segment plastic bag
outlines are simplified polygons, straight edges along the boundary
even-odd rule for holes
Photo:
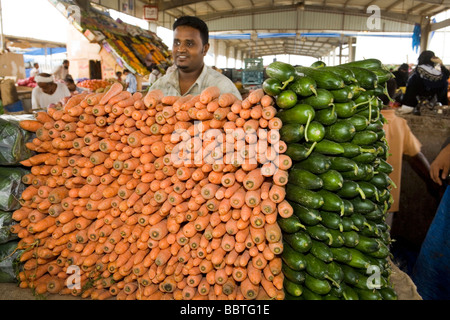
[[[13,212],[9,212],[1,211],[0,209],[0,244],[6,243],[10,241],[18,239],[17,235],[12,233],[11,234],[10,227],[13,225],[17,223],[12,218],[12,216]]]
[[[19,258],[23,251],[24,250],[17,250],[18,241],[11,241],[4,244],[0,244],[0,283],[13,283],[17,281],[17,275],[19,271],[20,265]]]
[[[23,191],[26,189],[26,185],[22,183],[22,178],[24,175],[29,173],[29,171],[23,168],[19,167],[0,167],[0,210],[5,211],[14,211],[20,208],[20,204],[19,200]]]
[[[22,161],[27,159],[34,155],[35,153],[26,147],[26,143],[30,141],[35,137],[35,133],[25,130],[20,127],[19,122],[23,120],[35,120],[35,116],[26,114],[24,115],[0,115],[0,165],[17,165]]]

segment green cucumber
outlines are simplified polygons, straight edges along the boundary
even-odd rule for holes
[[[314,108],[309,105],[300,103],[289,109],[279,111],[276,116],[285,124],[289,123],[306,124],[312,121],[315,116],[315,112]]]
[[[347,118],[346,120],[352,123],[355,128],[356,131],[362,131],[366,129],[369,125],[369,122],[367,118],[361,115],[357,114],[356,114],[351,117]]]
[[[379,69],[384,68],[382,63],[379,59],[373,58],[369,58],[367,59],[359,60],[341,64],[338,66],[347,67],[356,67],[368,69]]]
[[[352,248],[347,248],[351,254],[352,255],[352,259],[346,263],[348,265],[354,268],[361,269],[367,269],[367,267],[371,265],[371,260],[363,253],[356,249]]]
[[[306,253],[307,252],[311,249],[312,245],[312,240],[310,236],[305,232],[300,231],[295,233],[289,234],[284,234],[283,236],[283,240],[287,242],[291,247],[293,249],[298,252],[302,253]]]
[[[346,85],[349,85],[357,82],[353,72],[349,69],[339,65],[340,66],[335,66],[325,67],[324,70],[326,70],[335,74],[336,75],[341,77]]]
[[[359,197],[354,197],[356,198],[350,199],[354,207],[355,212],[363,214],[372,212],[376,207],[375,203],[373,202],[369,199],[363,199]]]
[[[398,300],[398,296],[394,289],[393,288],[388,286],[388,287],[381,288],[379,291],[384,301],[385,300]]]
[[[312,68],[321,68],[326,66],[326,65],[323,61],[319,60],[316,61],[309,66]]]
[[[290,64],[279,61],[275,61],[271,63],[266,67],[266,73],[270,78],[274,78],[282,82],[289,82],[294,80],[295,76],[295,68],[291,65]]]
[[[353,93],[352,88],[348,87],[350,86],[346,86],[340,89],[332,90],[329,91],[333,94],[334,102],[342,103],[340,102],[346,102],[352,99],[353,97]]]
[[[354,247],[358,250],[364,253],[371,253],[375,252],[379,250],[381,246],[381,244],[378,239],[368,237],[361,235],[359,235],[359,243]]]
[[[361,280],[361,274],[356,270],[348,265],[342,264],[341,267],[344,273],[344,279],[343,279],[346,284],[352,286],[356,286]]]
[[[368,175],[373,174],[373,167],[368,164],[360,163],[359,163],[356,171],[347,171],[341,172],[342,175],[344,179],[349,180],[359,181],[365,179]]]
[[[351,247],[349,248],[355,247],[358,245],[359,241],[359,234],[355,231],[351,230],[353,231],[347,231],[342,233],[342,234],[344,241],[344,245],[347,247]]]
[[[335,248],[344,246],[344,240],[343,238],[340,230],[329,229],[329,234],[330,232],[331,237],[327,244],[331,247],[335,247]]]
[[[352,100],[346,102],[334,103],[336,113],[337,113],[338,118],[349,118],[356,114],[357,110],[357,104]]]
[[[381,189],[379,190],[385,189],[390,185],[392,180],[390,178],[387,173],[381,172],[379,171],[378,173],[373,176],[373,177],[369,182],[379,189]]]
[[[305,159],[309,157],[310,152],[310,148],[305,147],[303,144],[295,143],[287,143],[287,147],[285,153],[287,155],[294,161],[297,162]]]
[[[307,170],[315,174],[321,174],[329,170],[331,165],[331,161],[330,161],[329,157],[326,156],[322,154],[313,152],[309,157],[301,161],[294,164],[293,169],[299,168]]]
[[[340,288],[340,284],[341,284],[344,278],[344,273],[339,263],[333,261],[327,264],[328,270],[328,274],[330,278],[334,280],[334,283],[337,288]],[[337,287],[336,285],[337,283]]]
[[[317,192],[318,195],[322,196],[324,202],[322,206],[320,208],[325,211],[340,212],[343,216],[344,206],[342,199],[335,193],[322,189],[318,191]]]
[[[297,203],[292,201],[288,201],[291,206],[293,209],[293,215],[294,215],[299,218],[301,222],[307,225],[315,225],[322,221],[321,213],[317,210],[308,208]]]
[[[329,158],[331,162],[330,168],[331,170],[335,170],[339,172],[351,171],[355,171],[358,170],[358,166],[356,162],[355,161],[344,156],[340,156],[338,157],[329,157]],[[344,151],[345,153],[345,148]]]
[[[362,93],[366,91],[365,89],[361,87],[356,83],[351,83],[353,84],[348,84],[348,88],[349,86],[353,93],[353,100],[357,99],[360,95]]]
[[[319,175],[319,176],[323,183],[323,187],[325,190],[332,191],[337,191],[342,188],[344,180],[341,174],[336,170],[331,169],[326,172]]]
[[[279,217],[277,220],[278,225],[279,225],[281,230],[285,233],[295,233],[301,230],[301,229],[305,229],[305,227],[301,222],[297,216],[293,215],[289,216],[291,217],[283,218]]]
[[[390,72],[390,71],[383,68],[376,68],[370,70],[375,73],[377,76],[379,86],[380,85],[384,84],[390,79],[395,76]],[[381,95],[383,93],[382,91]]]
[[[364,289],[355,288],[355,290],[358,295],[360,300],[383,300],[383,298],[381,294],[378,290]]]
[[[342,263],[346,263],[350,261],[351,261],[352,257],[351,253],[347,248],[343,247],[330,247],[330,249],[333,255],[333,260]]]
[[[314,120],[319,121],[322,125],[326,126],[334,124],[337,120],[337,113],[336,113],[334,105],[331,107],[319,110],[316,111]]]
[[[331,251],[329,246],[328,246],[323,242],[312,239],[312,245],[310,251],[312,255],[326,263],[333,261],[333,255]]]
[[[361,146],[369,145],[377,141],[378,139],[378,135],[374,132],[370,130],[363,130],[365,131],[356,132],[352,140],[351,139],[351,143]]]
[[[375,258],[380,259],[384,259],[388,257],[389,257],[390,253],[389,247],[383,243],[380,243],[380,248],[377,250],[373,252],[368,253],[369,256]]]
[[[317,95],[317,86],[316,82],[313,78],[306,76],[295,79],[289,86],[289,90],[293,91],[298,95],[303,97],[307,97],[313,95]]]
[[[360,187],[358,183],[352,180],[344,180],[342,188],[338,191],[337,190],[337,194],[341,197],[347,199],[351,199],[360,196],[365,199],[365,195]]]
[[[354,209],[353,205],[348,199],[342,198],[342,200],[344,204],[344,216],[349,216],[353,214],[354,213]]]
[[[359,300],[359,297],[355,290],[349,286],[345,286],[343,289],[342,296],[343,296],[345,300]]]
[[[276,96],[276,104],[279,108],[284,109],[289,109],[295,106],[298,100],[297,95],[294,91],[290,90],[285,90],[281,92],[280,93],[280,94]]]
[[[363,191],[366,197],[366,198],[370,199],[375,198],[373,199],[378,199],[379,197],[378,189],[372,184],[370,182],[364,181],[359,181],[358,184],[359,186]]]
[[[344,150],[340,143],[331,140],[325,139],[320,140],[322,141],[311,143],[305,143],[305,147],[306,146],[314,151],[314,152],[319,153],[326,155],[334,155],[334,156],[343,154]]]
[[[288,180],[290,184],[293,184],[302,188],[312,190],[319,189],[323,187],[323,182],[321,178],[315,174],[307,170],[303,169],[298,169],[292,168],[289,172]]]
[[[312,276],[311,276],[307,273],[305,277],[305,281],[304,285],[309,289],[314,292],[321,295],[324,295],[330,292],[331,288],[330,282],[328,280],[324,280],[318,279]]]
[[[345,86],[344,80],[339,76],[333,73],[320,68],[321,69],[308,68],[310,67],[296,66],[295,69],[296,76],[299,77],[306,75],[314,79],[317,83],[317,87],[329,90],[341,88]]]
[[[268,78],[263,82],[262,87],[263,91],[267,94],[274,97],[280,94],[282,90],[283,84],[278,79],[272,78]]]
[[[325,128],[325,138],[336,142],[346,142],[351,141],[354,136],[356,132],[356,129],[354,125],[349,121],[343,120],[341,120]]]
[[[329,229],[324,226],[320,224],[316,224],[318,225],[310,226],[306,226],[306,231],[310,236],[312,239],[329,242],[332,241],[332,237],[329,231]]]
[[[334,212],[326,211],[320,211],[320,213],[322,220],[322,224],[329,229],[341,230],[342,232],[342,223],[340,215]]]
[[[359,229],[354,223],[350,216],[352,215],[348,215],[341,218],[342,222],[342,227],[344,232],[349,231],[353,231],[351,230],[358,231],[359,231]]]
[[[322,88],[318,88],[315,95],[310,96],[301,100],[300,103],[306,104],[312,106],[315,110],[319,110],[327,108],[332,105],[334,101],[334,97],[332,93],[328,90]]]
[[[292,281],[290,281],[286,276],[283,280],[283,289],[289,294],[293,296],[298,297],[302,295],[303,291],[303,290],[302,286]]]
[[[304,286],[303,287],[303,293],[302,295],[305,301],[306,300],[310,301],[313,300],[324,300],[324,297],[321,295],[316,293]]]
[[[358,155],[362,152],[364,151],[362,147],[352,143],[348,142],[343,142],[345,143],[341,143],[341,144],[344,149],[343,157],[351,158],[354,157]]]
[[[328,272],[329,272],[327,264],[322,260],[318,258],[313,254],[309,253],[305,255],[306,265],[306,269],[305,280],[306,282],[306,277],[309,276],[313,277],[319,280],[330,280],[334,284],[335,280],[329,276]]]
[[[355,162],[368,164],[372,163],[376,160],[378,156],[377,152],[363,152],[357,156],[350,158],[355,161]]]
[[[297,143],[304,139],[305,129],[304,125],[296,123],[288,123],[283,125],[281,129],[279,131],[280,135],[280,139],[286,143]]]
[[[320,122],[316,121],[310,121],[312,122],[306,124],[304,136],[306,141],[317,142],[319,142],[324,138],[325,134],[325,128]]]
[[[357,81],[360,86],[365,89],[373,89],[377,87],[378,83],[378,78],[376,74],[372,71],[367,69],[358,67],[355,67],[351,66],[353,67],[348,67],[354,74]]]
[[[358,213],[354,213],[354,214],[350,216],[350,220],[351,218],[353,222],[356,227],[361,230],[367,226],[369,226],[368,225],[367,221],[363,215]]]
[[[287,266],[296,271],[301,271],[305,269],[306,267],[306,263],[305,256],[301,253],[294,250],[288,243],[284,242],[283,243],[283,253],[282,251],[281,257],[283,261]]]
[[[293,201],[309,208],[315,209],[319,209],[324,204],[324,200],[322,196],[316,192],[299,187],[288,183],[286,187],[286,199]]]
[[[305,277],[305,272],[303,271],[297,271],[290,268],[285,264],[283,262],[282,267],[282,273],[284,274],[285,278],[289,279],[292,282],[297,284],[301,284],[304,283]]]

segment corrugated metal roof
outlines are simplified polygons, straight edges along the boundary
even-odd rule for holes
[[[387,32],[412,34],[415,23],[425,23],[431,16],[444,11],[450,9],[450,0],[214,0],[210,1],[194,0],[138,0],[144,3],[153,5],[157,4],[160,12],[157,24],[165,27],[170,28],[177,17],[184,15],[195,15],[207,22],[211,35],[227,33],[232,34],[252,33],[256,34],[264,32],[275,33],[297,33],[296,37],[283,37],[259,39],[230,39],[218,41],[226,41],[226,45],[245,50],[257,44],[258,48],[257,55],[276,54],[298,54],[319,57],[326,55],[337,46],[346,44],[349,34],[359,32],[372,33]],[[300,34],[313,32],[341,32],[341,37],[305,37]],[[372,23],[374,17],[379,19]],[[255,50],[251,50],[250,54],[254,54]]]

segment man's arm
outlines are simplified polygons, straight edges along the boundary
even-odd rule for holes
[[[442,186],[442,180],[444,180],[448,177],[450,169],[450,143],[445,147],[443,148],[435,159],[432,163],[429,170],[430,174],[432,180],[441,186]]]

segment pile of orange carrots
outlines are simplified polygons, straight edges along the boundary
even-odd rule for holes
[[[284,299],[281,254],[283,247],[277,216],[288,217],[294,212],[284,197],[288,170],[293,162],[283,153],[286,147],[277,134],[282,122],[276,117],[273,98],[256,89],[244,101],[215,87],[206,88],[199,96],[164,96],[160,90],[131,94],[116,82],[107,92],[76,95],[63,106],[36,113],[36,120],[22,121],[22,128],[36,132],[36,138],[26,146],[37,154],[21,163],[31,168],[31,173],[23,177],[23,182],[28,185],[21,197],[22,207],[12,214],[17,223],[12,231],[20,236],[19,249],[25,250],[20,258],[24,269],[19,273],[20,287],[33,289],[36,294],[59,293],[94,299],[173,299],[177,300],[204,299],[238,300],[247,299]],[[73,277],[73,266],[79,270],[79,277]]]

